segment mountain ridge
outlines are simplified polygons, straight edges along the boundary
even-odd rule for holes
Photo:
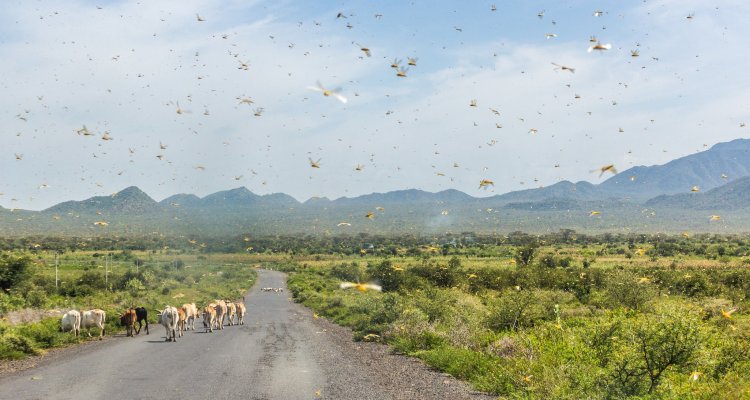
[[[525,229],[548,230],[552,227],[604,231],[610,230],[721,229],[727,220],[733,220],[733,231],[750,231],[750,139],[740,139],[725,143],[720,143],[705,151],[679,158],[662,165],[633,167],[600,183],[562,181],[545,187],[517,191],[485,197],[475,197],[455,189],[432,192],[413,188],[332,199],[314,197],[301,202],[284,193],[259,195],[242,186],[209,194],[203,197],[185,193],[172,195],[158,202],[134,185],[108,196],[96,196],[80,201],[65,201],[41,211],[0,209],[0,232],[23,233],[99,234],[106,232],[93,222],[106,220],[109,232],[127,234],[165,231],[183,234],[197,230],[218,233],[242,231],[273,234],[296,232],[329,234],[331,229],[338,231],[353,225],[365,232],[427,232],[453,230],[510,230]],[[710,225],[706,215],[728,216]]]

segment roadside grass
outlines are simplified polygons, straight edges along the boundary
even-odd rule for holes
[[[284,269],[291,272],[288,283],[295,300],[313,309],[318,315],[352,328],[354,339],[387,343],[396,352],[417,357],[433,368],[470,382],[476,389],[508,398],[600,399],[629,398],[709,399],[750,397],[750,320],[747,316],[750,275],[742,260],[683,260],[676,266],[674,260],[616,257],[584,267],[574,261],[569,267],[549,266],[541,257],[528,267],[517,267],[505,259],[471,260],[442,257],[402,258],[353,257],[323,264],[301,258],[285,264]],[[380,281],[385,292],[339,290],[340,281]],[[721,313],[736,310],[728,317]]]

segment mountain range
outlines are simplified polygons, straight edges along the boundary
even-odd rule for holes
[[[344,233],[368,232],[383,233],[404,232],[421,233],[455,231],[546,231],[567,228],[589,231],[680,231],[684,230],[745,232],[750,230],[750,139],[738,139],[725,143],[719,143],[704,151],[673,160],[663,165],[633,167],[611,177],[598,185],[583,181],[577,182],[562,181],[549,186],[480,198],[452,189],[434,193],[413,189],[334,199],[312,198],[302,203],[283,193],[258,195],[243,187],[217,192],[201,198],[192,194],[176,194],[158,202],[133,185],[113,195],[93,197],[82,201],[66,201],[42,211],[7,210],[0,207],[0,234],[8,236],[45,233],[79,235],[111,233],[130,234],[155,232],[181,234],[198,231],[209,234],[226,234],[239,231],[250,233]],[[708,223],[710,215],[725,214],[720,223]],[[108,222],[106,229],[94,224],[95,220]],[[371,218],[364,218],[371,211]]]

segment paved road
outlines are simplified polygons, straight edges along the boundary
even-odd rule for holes
[[[71,351],[70,355],[56,358],[36,368],[23,371],[0,379],[0,399],[161,399],[371,399],[418,398],[422,392],[426,398],[465,398],[454,393],[442,395],[430,394],[435,388],[450,387],[453,391],[471,398],[477,398],[460,384],[440,374],[428,371],[416,361],[388,354],[382,345],[352,343],[348,331],[321,320],[312,320],[310,311],[290,301],[290,293],[261,292],[260,287],[286,287],[284,273],[260,270],[257,283],[246,299],[246,325],[225,327],[223,331],[208,333],[189,331],[175,343],[164,342],[165,330],[159,325],[152,325],[151,334],[128,338],[120,338],[95,345],[89,350]],[[350,353],[374,351],[379,354],[356,357]],[[433,381],[422,377],[430,373]],[[199,319],[196,327],[203,327]],[[416,378],[409,375],[419,373]]]
[[[152,325],[151,334],[114,341],[96,351],[24,372],[0,383],[0,399],[40,399],[191,398],[214,399],[244,398],[293,399],[311,398],[325,381],[307,343],[309,336],[305,324],[296,323],[294,305],[288,299],[288,291],[280,294],[259,291],[259,287],[285,287],[283,274],[262,270],[257,284],[246,299],[247,313],[245,326],[230,326],[221,331],[205,334],[201,328],[187,333],[175,343],[164,342],[165,330],[159,325]],[[199,319],[196,327],[203,327]]]

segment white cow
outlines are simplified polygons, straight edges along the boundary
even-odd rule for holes
[[[161,324],[165,327],[166,331],[166,341],[172,341],[176,342],[176,337],[179,318],[178,312],[177,308],[171,306],[167,306],[161,313],[159,319]]]
[[[186,330],[189,329],[195,330],[195,321],[199,315],[197,307],[194,303],[184,303],[182,308],[186,315]]]
[[[78,337],[80,333],[81,315],[78,311],[74,310],[70,310],[62,316],[61,325],[61,332],[73,331],[75,336]]]
[[[246,308],[244,304],[245,303],[239,302],[235,303],[235,304],[237,311],[238,326],[239,325],[244,325],[244,317],[246,312]]]
[[[99,340],[102,340],[105,330],[104,323],[105,325],[106,315],[104,310],[98,309],[91,309],[93,310],[84,311],[82,315],[81,322],[81,328],[84,329],[98,327],[100,330]],[[88,336],[91,337],[91,333],[87,332]]]

